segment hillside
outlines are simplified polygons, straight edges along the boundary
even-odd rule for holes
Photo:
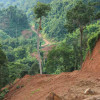
[[[39,74],[34,76],[30,76],[28,75],[24,76],[24,78],[16,80],[16,82],[10,89],[10,91],[6,96],[4,100],[32,100],[34,97],[34,100],[50,100],[45,98],[49,95],[49,93],[53,92],[60,96],[62,98],[64,98],[60,100],[93,100],[94,96],[95,98],[100,97],[100,72],[99,74],[100,70],[99,66],[100,64],[100,60],[96,60],[99,59],[100,59],[100,55],[98,55],[100,48],[100,39],[96,44],[95,48],[94,49],[91,57],[88,54],[84,63],[83,64],[82,69],[80,71],[76,71],[69,73],[64,73],[57,75],[39,75]],[[88,88],[92,89],[92,91],[95,91],[94,94],[90,94],[88,95],[84,94],[84,91]],[[92,57],[93,60],[88,60]],[[87,98],[91,98],[93,99],[85,99]],[[17,88],[18,86],[21,88]],[[93,72],[94,69],[94,74]],[[19,86],[24,86],[22,87]],[[99,99],[94,99],[97,100]],[[55,98],[54,100],[56,100]]]
[[[67,33],[68,35],[68,32],[66,28],[65,29],[66,19],[66,15],[67,11],[75,5],[78,0],[58,0],[56,1],[54,0],[50,3],[52,8],[50,13],[49,14],[43,21],[43,29],[42,33],[44,34],[45,32],[47,37],[52,39],[53,37],[53,39],[58,41],[63,40],[63,39],[66,35]],[[94,2],[95,0],[89,0],[87,1],[88,0],[83,0],[83,2],[87,2],[90,1]],[[100,7],[98,5],[97,9],[99,12]],[[96,1],[96,2],[100,2],[100,0],[96,0]]]
[[[32,6],[28,6],[30,3],[32,5],[36,4],[36,2],[40,1],[40,2],[44,2],[44,3],[50,3],[52,0],[48,0],[48,1],[47,0],[35,0],[33,1],[33,0],[30,0],[30,2],[28,2],[28,0],[22,0],[20,1],[20,0],[0,0],[0,3],[3,3],[6,8],[6,6],[13,5],[14,4],[14,5],[17,5],[18,7],[20,7],[25,10],[24,8],[28,9],[27,8],[33,7]],[[24,6],[24,8],[23,7],[21,7],[22,5]],[[26,7],[28,7],[26,8]],[[24,5],[23,5],[24,4]]]
[[[68,34],[66,27],[65,29],[66,19],[66,12],[72,7],[73,7],[78,0],[71,0],[73,1],[67,0],[30,0],[30,2],[27,1],[29,0],[1,0],[0,3],[1,1],[4,5],[5,6],[14,5],[18,6],[19,9],[23,10],[26,14],[28,18],[28,19],[31,23],[32,21],[35,22],[35,19],[33,19],[34,15],[33,12],[32,8],[33,10],[34,4],[35,6],[37,2],[50,3],[52,9],[51,10],[49,14],[46,18],[44,18],[42,22],[43,28],[42,34],[44,34],[49,38],[53,40],[55,40],[59,41],[63,40],[66,34]],[[89,1],[90,1],[94,2],[95,0],[87,0]],[[85,2],[86,2],[88,1],[86,0],[82,0]],[[100,7],[97,7],[99,11]],[[100,2],[99,0],[97,0],[95,1]]]
[[[100,61],[100,11],[99,13],[100,7],[100,0],[97,0],[98,2],[94,2],[95,0],[81,0],[83,1],[75,0],[29,0],[13,0],[1,0],[0,3],[1,7],[0,8],[0,100],[98,100],[96,96],[100,99],[100,67],[99,69]],[[45,3],[39,3],[38,1],[43,2]],[[93,1],[89,3],[88,1]]]
[[[0,2],[2,6],[1,7],[7,7],[13,5],[13,6],[17,6],[17,7],[25,12],[29,20],[29,21],[33,20],[33,10],[34,4],[35,6],[38,1],[41,2],[45,3],[49,3],[54,0],[30,0],[30,3],[29,0],[0,0]],[[2,4],[3,4],[4,5],[2,5]]]
[[[52,7],[51,11],[48,16],[48,17],[43,20],[43,32],[41,33],[46,33],[47,35],[47,37],[56,39],[57,40],[62,40],[67,32],[66,28],[64,26],[66,22],[66,13],[68,9],[72,6],[74,5],[72,4],[74,4],[76,0],[71,1],[69,0],[59,0],[55,1],[52,1],[51,3],[51,7]]]

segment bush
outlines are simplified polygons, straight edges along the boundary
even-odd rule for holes
[[[31,75],[34,75],[39,73],[39,65],[37,61],[33,63],[29,71],[30,76]]]
[[[20,74],[20,78],[21,78],[28,74],[28,71],[22,71]]]
[[[19,84],[17,87],[16,85],[16,89],[19,89],[20,88]]]

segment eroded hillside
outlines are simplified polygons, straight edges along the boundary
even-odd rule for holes
[[[98,99],[99,98],[100,92],[100,66],[99,68],[100,62],[100,39],[96,44],[96,45],[91,56],[87,55],[85,62],[84,62],[81,70],[80,71],[76,71],[68,73],[62,73],[58,75],[40,75],[38,74],[34,76],[31,76],[27,75],[23,77],[25,78],[19,79],[17,80],[15,84],[11,87],[10,86],[10,91],[6,96],[4,100],[46,100],[47,96],[52,92],[56,93],[58,95],[62,98],[64,98],[61,100],[99,100],[97,99],[86,99],[91,97],[95,98],[95,95]],[[84,91],[89,88],[93,91],[94,91],[94,94],[90,94],[88,95],[84,94]],[[16,87],[20,86],[19,87],[19,88]]]

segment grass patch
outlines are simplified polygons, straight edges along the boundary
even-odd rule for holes
[[[90,58],[90,60],[93,60],[93,58]]]
[[[40,91],[40,89],[35,89],[37,90],[32,91],[32,95],[33,94]]]

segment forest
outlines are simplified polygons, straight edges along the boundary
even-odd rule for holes
[[[0,100],[4,100],[3,99],[7,91],[1,92],[1,89],[8,84],[12,85],[17,78],[21,78],[28,74],[28,75],[45,74],[51,74],[55,75],[59,74],[63,72],[71,72],[75,70],[80,70],[88,52],[92,53],[92,51],[94,48],[96,43],[100,36],[100,0],[29,0],[15,0],[0,0]]]

